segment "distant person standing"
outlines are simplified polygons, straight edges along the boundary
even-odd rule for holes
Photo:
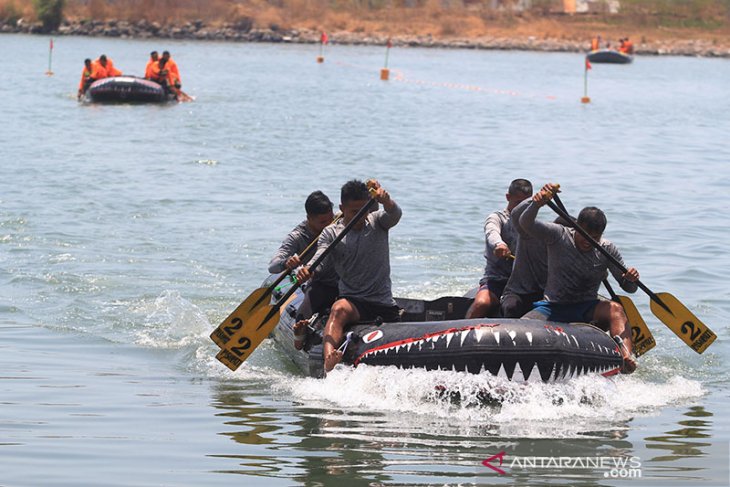
[[[79,86],[77,98],[80,100],[84,95],[90,85],[95,81],[93,77],[93,70],[92,61],[88,58],[84,60],[84,65]]]
[[[510,213],[518,204],[532,195],[532,184],[527,179],[515,179],[511,183],[505,196],[508,204],[505,209],[492,213],[487,217],[484,225],[485,241],[485,253],[486,265],[484,274],[479,282],[480,286],[473,303],[466,314],[466,318],[495,317],[499,315],[500,305],[500,299],[512,271],[512,260],[516,249],[517,233],[510,219]]]
[[[600,35],[595,36],[591,41],[591,51],[595,51],[600,49],[600,45],[602,39]]]

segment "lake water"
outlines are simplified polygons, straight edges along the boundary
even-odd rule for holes
[[[730,235],[724,194],[730,184],[730,63],[726,60],[641,56],[630,66],[595,65],[589,73],[590,104],[583,106],[583,58],[580,54],[408,49],[391,50],[391,81],[378,80],[384,48],[328,46],[323,64],[316,64],[317,46],[74,38],[55,38],[52,77],[46,77],[48,38],[5,34],[0,37],[1,168],[0,201],[0,486],[294,485],[728,485],[728,317],[730,313]],[[302,219],[305,195],[320,188],[337,202],[341,184],[353,178],[378,178],[404,210],[402,222],[391,231],[392,276],[395,295],[431,299],[445,294],[460,295],[476,284],[483,269],[483,219],[503,206],[507,184],[516,177],[562,184],[564,202],[573,213],[588,204],[604,208],[610,220],[606,233],[652,290],[672,292],[719,335],[704,355],[696,355],[651,314],[645,294],[633,298],[657,339],[657,347],[642,358],[637,374],[609,379],[586,378],[555,386],[509,384],[484,376],[368,368],[338,369],[324,380],[304,379],[275,345],[266,341],[235,374],[218,363],[208,333],[265,278],[268,260],[285,234]],[[84,58],[107,53],[122,71],[141,75],[150,50],[170,50],[180,66],[184,89],[196,102],[163,106],[99,106],[78,104],[75,95]],[[438,383],[461,391],[462,401],[454,404],[434,393]],[[478,402],[479,391],[487,389],[504,397],[501,407]],[[503,476],[481,462],[503,452]]]

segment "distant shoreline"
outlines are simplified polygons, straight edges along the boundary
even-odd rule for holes
[[[224,24],[220,26],[207,25],[201,21],[187,22],[181,25],[162,25],[158,23],[145,21],[133,22],[111,20],[107,21],[65,21],[56,32],[44,33],[39,23],[23,23],[0,26],[0,33],[22,33],[52,36],[74,35],[78,36],[147,39],[212,40],[216,41],[315,44],[320,42],[320,31],[289,29],[253,29],[246,25],[236,24]],[[430,35],[392,35],[393,47],[416,47],[462,49],[539,51],[546,52],[584,52],[588,50],[588,41],[532,36],[483,36],[471,38],[437,38]],[[677,39],[640,42],[635,41],[637,55],[668,55],[702,57],[730,58],[730,46],[717,44],[708,40]],[[385,45],[388,39],[387,35],[333,31],[328,33],[330,43],[340,45]]]

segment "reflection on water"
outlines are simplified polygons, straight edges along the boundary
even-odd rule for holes
[[[585,431],[573,438],[501,438],[489,433],[491,425],[486,424],[464,430],[463,426],[442,418],[387,412],[308,407],[286,397],[273,401],[270,397],[240,383],[219,383],[214,392],[223,435],[242,445],[240,454],[219,455],[230,459],[231,465],[223,472],[268,479],[286,479],[308,485],[340,485],[344,477],[350,485],[474,483],[495,484],[553,485],[557,482],[568,481],[573,485],[626,485],[627,478],[606,478],[609,465],[629,465],[629,458],[638,463],[639,469],[624,469],[623,475],[633,475],[632,480],[653,485],[671,482],[698,482],[710,485],[724,477],[719,462],[723,448],[716,442],[699,440],[712,438],[712,414],[702,406],[690,406],[677,423],[668,424],[666,434],[643,438],[631,433],[635,418],[615,422],[605,429]],[[503,476],[482,465],[482,461],[504,451]],[[316,381],[319,386],[325,387],[326,381]]]

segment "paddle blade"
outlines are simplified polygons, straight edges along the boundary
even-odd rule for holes
[[[666,310],[660,305],[651,300],[650,307],[655,316],[671,329],[674,333],[696,352],[701,354],[713,343],[717,336],[675,297],[668,293],[656,293],[659,298],[669,309],[671,313]]]
[[[259,288],[252,292],[223,322],[211,333],[210,337],[218,346],[222,348],[226,346],[232,336],[243,327],[245,323],[256,310],[263,307],[269,308],[268,302],[265,298],[269,291],[267,288]]]
[[[654,338],[649,329],[632,300],[626,296],[618,296],[616,297],[622,306],[626,314],[632,333],[633,353],[638,357],[655,347],[656,343]]]
[[[278,323],[280,318],[280,313],[273,313],[269,316],[272,306],[265,306],[254,311],[247,320],[246,325],[235,333],[216,356],[217,359],[234,372],[240,366],[272,331]]]

